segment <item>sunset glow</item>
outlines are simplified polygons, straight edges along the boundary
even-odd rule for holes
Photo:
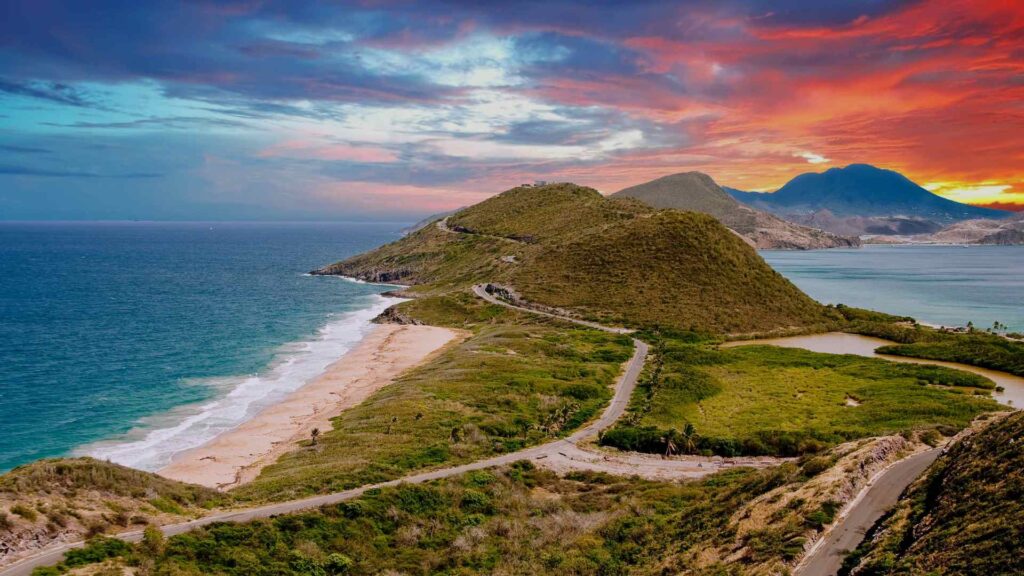
[[[774,190],[799,173],[862,162],[898,171],[937,193],[957,201],[1020,210],[1024,203],[1024,5],[1013,0],[845,1],[813,4],[756,0],[614,3],[586,10],[570,1],[526,2],[497,11],[479,3],[389,2],[309,3],[254,1],[129,4],[40,1],[4,2],[0,26],[0,218],[287,218],[412,216],[462,206],[528,180],[569,180],[608,192],[670,173],[700,169],[724,185],[747,190]]]

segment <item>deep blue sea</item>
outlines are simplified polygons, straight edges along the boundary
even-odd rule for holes
[[[388,303],[376,294],[389,288],[356,283],[337,278],[304,276],[307,271],[397,238],[401,224],[319,223],[0,223],[0,471],[41,457],[87,453],[147,469],[160,468],[174,451],[198,444],[288,393],[321,371],[361,337],[369,319]]]
[[[810,251],[761,251],[768,263],[811,296],[824,303],[839,303],[913,317],[922,322],[951,326],[963,326],[970,320],[979,328],[991,327],[995,321],[1006,324],[1010,330],[1024,331],[1024,246],[895,246],[869,245],[859,249],[841,249]]]

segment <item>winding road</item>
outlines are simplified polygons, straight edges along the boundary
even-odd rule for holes
[[[196,520],[161,526],[161,531],[167,536],[177,535],[201,526],[217,522],[242,522],[306,510],[338,503],[358,497],[369,490],[407,483],[421,483],[445,478],[476,470],[509,464],[523,460],[572,462],[572,454],[579,459],[581,450],[575,444],[596,434],[614,423],[625,411],[644,365],[649,349],[647,344],[637,339],[633,339],[634,351],[623,372],[616,383],[613,398],[599,418],[565,438],[511,453],[462,465],[432,470],[381,483],[373,484],[335,493],[240,510],[215,513]],[[1,569],[0,576],[29,576],[34,568],[58,564],[67,551],[83,546],[83,541],[54,545]],[[483,286],[476,286],[473,291],[480,297],[492,303],[540,315],[548,316],[617,334],[628,333],[626,329],[607,327],[585,321],[521,307],[504,302],[486,293]],[[119,533],[115,537],[131,542],[136,542],[142,539],[142,530]]]
[[[186,522],[161,526],[161,531],[167,536],[177,535],[202,526],[218,522],[243,522],[312,509],[357,498],[370,490],[407,483],[421,483],[450,477],[477,470],[528,460],[557,471],[588,470],[666,480],[701,477],[732,466],[767,467],[779,464],[783,458],[732,458],[690,456],[665,459],[643,454],[608,454],[578,445],[615,423],[626,410],[649,351],[647,343],[633,338],[633,354],[616,383],[613,398],[599,418],[565,438],[500,456],[461,465],[426,471],[385,482],[363,486],[340,492],[239,510],[221,512]],[[853,502],[839,520],[804,557],[794,573],[800,576],[830,576],[836,573],[842,561],[841,553],[858,545],[864,534],[896,501],[903,490],[938,457],[940,450],[934,449],[902,460],[883,470]],[[0,576],[29,576],[34,568],[59,564],[67,551],[83,546],[83,541],[52,545],[1,569]],[[549,317],[616,334],[631,334],[631,329],[604,326],[597,323],[516,305],[498,298],[487,291],[486,285],[477,285],[472,288],[475,295],[490,303],[532,314]],[[142,530],[117,533],[117,538],[132,542],[142,540]],[[454,233],[443,220],[437,223],[439,228]]]
[[[849,506],[846,515],[842,517],[820,538],[794,570],[794,576],[834,576],[841,566],[845,553],[854,549],[862,542],[867,531],[890,509],[895,505],[903,491],[931,465],[942,452],[942,448],[935,448],[900,460],[891,465],[870,481],[868,485]]]

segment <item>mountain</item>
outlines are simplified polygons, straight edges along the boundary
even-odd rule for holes
[[[1024,557],[1020,553],[1020,545],[1024,538],[1024,525],[1020,521],[1024,514],[1024,414],[1016,412],[953,444],[904,494],[892,510],[846,561],[841,574],[867,576],[928,574],[937,576],[974,574],[1005,575],[1024,573]]]
[[[686,172],[667,176],[616,192],[612,197],[628,197],[638,199],[655,208],[671,208],[706,213],[716,218],[732,230],[751,241],[758,249],[810,249],[859,246],[859,239],[842,237],[820,230],[791,223],[768,213],[745,206],[728,194],[709,176],[700,172]]]
[[[630,197],[606,198],[593,189],[566,183],[536,187],[526,186],[509,190],[383,247],[317,270],[317,274],[340,274],[365,280],[406,284],[412,294],[426,294],[465,289],[474,284],[488,282],[510,287],[528,302],[564,309],[583,317],[638,327],[663,326],[714,333],[763,331],[828,322],[828,312],[767,265],[754,249],[716,220],[704,214],[652,208]]]
[[[734,198],[756,208],[764,209],[789,220],[801,223],[814,222],[835,233],[886,234],[916,234],[933,232],[953,222],[976,218],[1001,218],[1007,216],[1008,212],[962,204],[931,193],[899,173],[864,164],[853,164],[843,168],[833,168],[821,173],[808,173],[797,176],[774,193],[753,193],[730,189],[726,190]]]

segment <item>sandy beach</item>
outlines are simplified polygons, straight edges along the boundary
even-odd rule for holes
[[[281,402],[267,408],[248,421],[197,448],[179,454],[158,473],[169,478],[221,489],[228,489],[255,479],[262,468],[294,448],[297,442],[308,439],[314,427],[325,433],[332,428],[330,419],[365,400],[370,395],[388,384],[405,371],[425,361],[460,335],[455,331],[441,327],[384,324],[377,326],[354,348],[327,368],[325,372],[288,396]]]

